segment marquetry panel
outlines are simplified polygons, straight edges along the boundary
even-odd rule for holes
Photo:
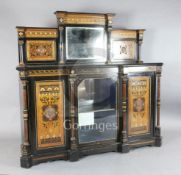
[[[118,39],[126,39],[124,38],[129,39],[127,38],[132,39],[136,39],[137,37],[137,31],[135,30],[112,30],[111,33],[111,38]]]
[[[147,76],[136,76],[134,77],[130,77],[128,81],[128,126],[128,134],[129,136],[141,134],[145,134],[150,132],[150,97],[151,93],[150,89],[151,83],[151,78]]]
[[[118,60],[127,59],[133,59],[135,58],[136,50],[136,42],[134,41],[123,41],[119,40],[121,41],[112,41],[112,59],[120,59]]]
[[[28,40],[26,43],[27,59],[27,61],[52,61],[56,60],[56,42],[53,40]]]
[[[58,146],[62,146],[65,144],[64,133],[64,85],[63,81],[37,81],[36,84],[36,112],[37,132],[37,147],[38,149]]]
[[[39,28],[23,27],[17,27],[18,35],[19,38],[56,38],[58,37],[58,33],[57,29],[45,28]]]
[[[106,23],[106,19],[104,14],[93,14],[85,13],[63,12],[57,12],[55,13],[57,17],[58,18],[60,23],[69,24],[90,24],[105,25]]]

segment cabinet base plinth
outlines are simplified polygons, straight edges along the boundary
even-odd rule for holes
[[[161,147],[162,145],[162,137],[156,137],[155,140],[155,146],[157,147]]]
[[[68,157],[66,152],[61,153],[63,154],[50,154],[46,155],[48,154],[43,155],[39,156],[41,155],[38,155],[34,156],[36,155],[22,156],[20,159],[21,167],[24,168],[29,168],[35,165],[45,162],[50,162],[56,160],[68,160]]]
[[[155,135],[156,137],[160,137],[161,135],[161,128],[159,127],[155,127]]]
[[[25,168],[29,168],[32,167],[32,157],[30,156],[22,156],[20,159],[20,163],[21,167]]]
[[[72,162],[79,160],[79,152],[76,148],[76,150],[70,150],[69,153],[69,160]]]
[[[128,144],[123,144],[118,147],[118,151],[122,153],[127,153],[131,150],[130,149]]]
[[[155,146],[157,147],[161,147],[162,143],[161,130],[161,128],[157,126],[156,128],[155,126]]]

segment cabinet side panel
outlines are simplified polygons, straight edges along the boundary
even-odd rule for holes
[[[151,84],[151,77],[147,76],[136,76],[134,77],[130,77],[128,83],[128,99],[129,103],[128,108],[129,120],[128,125],[128,135],[131,136],[135,135],[142,134],[150,133],[150,98],[151,94],[150,90]]]
[[[36,110],[37,140],[37,149],[41,149],[46,148],[61,146],[65,145],[64,126],[64,82],[62,81],[37,81],[36,84]]]

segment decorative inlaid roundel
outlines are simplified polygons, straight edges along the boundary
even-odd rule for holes
[[[57,110],[57,106],[55,105],[53,106],[44,106],[43,109],[43,117],[44,121],[50,121],[58,119],[57,118],[57,114],[58,114]]]
[[[144,103],[145,99],[143,98],[136,98],[138,99],[134,99],[133,104],[134,102],[134,112],[140,112],[144,110],[144,105],[145,101]]]

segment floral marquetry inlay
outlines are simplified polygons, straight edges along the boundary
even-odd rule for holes
[[[106,23],[106,15],[108,15],[109,19],[109,22],[112,18],[113,16],[112,14],[97,14],[81,13],[73,13],[75,12],[69,13],[61,11],[59,11],[55,12],[55,13],[60,24],[64,23],[65,24],[86,24],[90,25],[88,24],[95,25],[105,25]]]
[[[18,35],[19,38],[57,38],[58,34],[58,32],[56,28],[40,28],[24,27],[17,27]]]
[[[56,146],[60,146],[64,145],[64,129],[63,125],[64,119],[64,83],[61,81],[37,81],[36,84],[36,96],[37,122],[37,144],[39,149],[42,148],[47,148]]]
[[[51,40],[47,41],[43,40],[28,40],[26,44],[27,54],[27,60],[30,61],[52,61],[56,60],[56,45],[55,41]]]
[[[128,95],[129,103],[128,107],[129,119],[129,125],[128,134],[130,135],[145,134],[150,132],[150,94],[151,96],[150,87],[151,86],[150,77],[148,76],[133,76],[135,77],[130,77],[128,83]]]
[[[113,59],[133,59],[135,58],[136,50],[136,42],[134,41],[112,41],[112,54]]]

